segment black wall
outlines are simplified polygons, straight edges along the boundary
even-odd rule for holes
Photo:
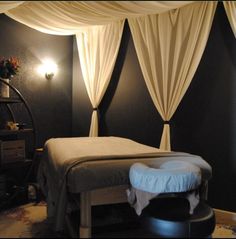
[[[204,53],[196,73],[188,90],[171,121],[171,135],[172,149],[176,151],[183,151],[200,155],[213,167],[213,177],[209,184],[209,202],[213,207],[227,210],[236,211],[236,156],[236,41],[229,24],[222,3],[219,3],[216,12],[209,39]],[[151,146],[159,147],[163,124],[161,119],[153,104],[146,87],[144,81],[137,58],[129,28],[126,23],[119,54],[110,84],[100,107],[100,135],[126,137]],[[72,121],[74,136],[88,136],[92,110],[82,77],[75,40],[74,41],[73,53],[74,57],[73,62],[73,116]]]
[[[11,82],[22,94],[28,103],[33,113],[36,123],[38,133],[37,135],[38,147],[42,146],[48,138],[57,137],[70,136],[71,134],[72,122],[71,124],[72,110],[71,104],[72,100],[72,56],[73,50],[72,48],[73,36],[60,36],[45,34],[37,31],[15,21],[0,13],[0,56],[8,57],[11,56],[15,56],[19,58],[21,63],[19,74],[14,77]],[[41,65],[41,60],[48,57],[51,58],[57,63],[59,70],[58,74],[50,81],[41,76],[37,72],[37,68],[40,63]],[[20,113],[23,107],[17,105],[19,113]]]

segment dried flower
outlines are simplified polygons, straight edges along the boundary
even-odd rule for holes
[[[20,66],[19,61],[17,57],[10,57],[9,59],[3,58],[5,57],[0,57],[0,76],[1,78],[10,79],[15,75],[16,75]]]

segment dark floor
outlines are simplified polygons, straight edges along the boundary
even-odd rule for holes
[[[106,231],[101,232],[101,231],[96,233],[92,233],[92,237],[95,238],[161,238],[156,235],[153,235],[152,233],[145,230],[141,228],[129,229],[116,228],[116,229],[109,231],[104,232]]]

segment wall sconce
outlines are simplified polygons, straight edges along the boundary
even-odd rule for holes
[[[43,61],[42,66],[41,64],[38,68],[38,72],[42,75],[44,75],[47,80],[51,80],[56,73],[57,73],[58,69],[57,64],[51,60],[49,59],[47,59]]]

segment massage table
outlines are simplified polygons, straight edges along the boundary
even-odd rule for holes
[[[211,166],[199,156],[181,152],[171,152],[165,151],[139,143],[129,139],[118,137],[74,137],[70,138],[53,138],[48,140],[44,146],[43,156],[39,166],[38,175],[38,181],[41,189],[47,200],[47,211],[48,217],[52,219],[54,224],[54,230],[59,231],[63,230],[67,220],[68,213],[72,210],[70,203],[70,198],[72,194],[77,198],[79,194],[78,202],[80,209],[80,220],[79,231],[80,237],[91,237],[91,206],[98,205],[113,204],[127,202],[127,197],[126,190],[130,187],[129,174],[130,167],[135,163],[144,163],[145,165],[158,167],[158,165],[168,161],[177,160],[192,163],[200,168],[202,176],[201,191],[201,198],[207,198],[207,181],[211,178],[212,172]],[[70,227],[70,223],[67,224],[72,237],[79,236]]]

